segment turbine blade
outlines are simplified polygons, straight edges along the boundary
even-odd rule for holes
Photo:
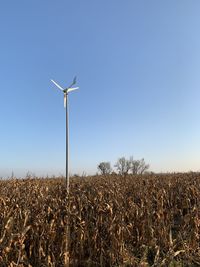
[[[67,89],[67,93],[75,90],[79,89],[79,87],[74,87],[76,88],[69,88]]]
[[[73,84],[77,83],[76,82],[76,75],[73,80]]]
[[[64,108],[66,108],[66,94],[64,94]]]
[[[51,80],[59,89],[63,91],[64,89],[53,80]]]
[[[71,88],[75,83],[76,85],[76,75],[73,80],[72,84],[70,84],[69,88]]]

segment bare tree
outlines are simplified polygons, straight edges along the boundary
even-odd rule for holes
[[[101,174],[104,175],[110,174],[112,170],[110,163],[111,162],[101,162],[97,167]]]
[[[124,158],[126,157],[121,157],[121,159],[120,157],[115,165],[115,167],[119,173],[119,174],[124,175],[128,174],[128,173],[131,169],[131,160],[128,160]]]
[[[146,164],[144,160],[144,158],[143,158],[140,160],[133,160],[133,157],[130,158],[131,164],[131,170],[132,174],[142,174],[147,170],[149,169],[149,164]]]
[[[140,160],[133,160],[133,158],[131,158],[131,170],[132,174],[138,174],[140,166]]]
[[[149,169],[150,165],[145,163],[144,159],[143,157],[140,161],[140,163],[139,174],[143,174],[145,171]]]

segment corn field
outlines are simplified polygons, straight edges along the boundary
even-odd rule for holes
[[[200,173],[186,173],[184,174],[153,174],[138,176],[127,175],[126,177],[115,175],[80,178],[71,178],[70,183],[70,194],[68,199],[66,195],[65,180],[60,178],[44,179],[13,179],[0,181],[0,267],[24,266],[31,267],[60,267],[68,265],[68,245],[69,251],[69,266],[110,266],[117,267],[139,266],[143,267],[154,266],[200,266]],[[69,234],[66,232],[69,225]]]

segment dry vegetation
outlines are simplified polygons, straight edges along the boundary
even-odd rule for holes
[[[70,191],[70,196],[68,203],[66,197],[65,184],[63,179],[35,179],[0,181],[0,267],[17,266],[45,266],[65,266],[66,256],[66,243],[67,239],[66,230],[67,219],[69,215],[70,231],[70,266],[175,266],[200,266],[200,242],[199,238],[200,228],[200,174],[189,173],[187,174],[155,175],[131,176],[123,177],[112,175],[106,177],[76,178],[72,179]],[[67,210],[67,203],[69,204],[69,214]]]

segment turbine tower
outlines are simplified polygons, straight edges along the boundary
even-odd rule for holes
[[[76,76],[75,76],[72,83],[66,88],[65,89],[63,88],[53,80],[51,80],[56,86],[58,88],[64,93],[64,106],[66,109],[66,180],[67,192],[69,195],[69,135],[68,118],[68,114],[69,110],[68,103],[68,93],[78,89],[80,87],[73,87],[76,83]]]

